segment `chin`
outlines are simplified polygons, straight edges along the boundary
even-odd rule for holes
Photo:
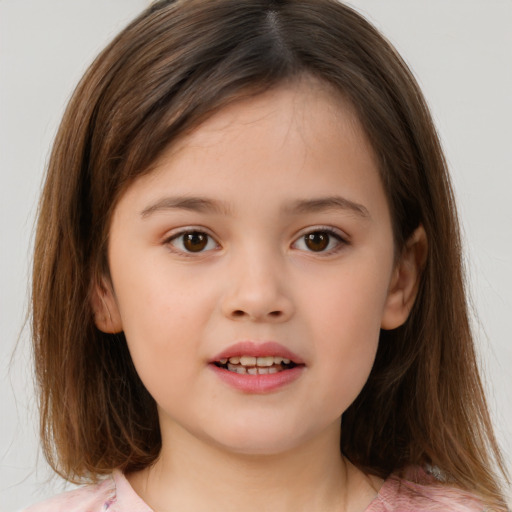
[[[216,435],[209,437],[210,441],[223,451],[233,454],[244,456],[253,456],[258,457],[279,455],[293,450],[307,444],[313,436],[309,436],[305,433],[301,436],[295,428],[283,429],[283,425],[277,425],[276,428],[270,428],[267,424],[265,428],[252,428],[248,429],[247,426],[236,429],[230,429],[222,433],[222,435]]]

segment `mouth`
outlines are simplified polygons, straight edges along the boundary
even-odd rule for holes
[[[257,394],[274,392],[284,388],[301,377],[306,367],[305,362],[296,354],[281,344],[274,342],[259,342],[243,341],[230,346],[209,361],[209,366],[225,384],[247,394]]]
[[[213,363],[217,367],[231,372],[243,375],[265,375],[278,373],[295,368],[298,365],[290,359],[284,357],[271,355],[258,357],[246,355],[236,356],[227,358],[223,358]]]

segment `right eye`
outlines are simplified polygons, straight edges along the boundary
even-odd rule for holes
[[[199,253],[218,248],[218,245],[213,238],[209,235],[207,233],[195,230],[191,230],[189,231],[181,232],[172,236],[166,243],[172,246],[173,248],[185,253]]]

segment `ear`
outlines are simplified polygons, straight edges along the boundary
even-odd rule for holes
[[[428,242],[424,228],[420,225],[413,233],[406,243],[400,258],[396,264],[391,281],[381,323],[381,328],[387,330],[395,329],[405,323],[414,304],[418,290],[421,276],[427,257]]]
[[[123,330],[121,318],[119,310],[112,285],[109,279],[103,277],[99,282],[94,283],[91,294],[91,304],[94,315],[94,321],[97,328],[104,333],[118,333]]]

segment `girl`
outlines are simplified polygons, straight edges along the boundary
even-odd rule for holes
[[[91,66],[72,98],[56,140],[41,202],[35,252],[33,295],[34,346],[40,394],[43,447],[51,466],[67,480],[91,484],[28,510],[39,511],[320,510],[324,511],[461,510],[507,509],[494,467],[504,471],[491,426],[476,366],[464,292],[457,217],[443,155],[424,100],[408,68],[381,35],[354,11],[333,0],[185,0],[156,2],[118,36]]]

